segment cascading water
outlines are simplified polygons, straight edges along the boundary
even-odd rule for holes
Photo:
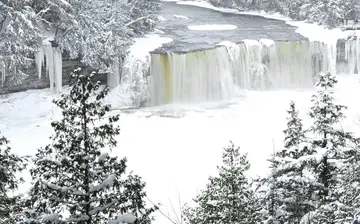
[[[350,39],[345,42],[345,59],[347,62],[347,71],[349,74],[353,74],[360,73],[360,39]]]
[[[231,62],[225,47],[218,47],[218,48],[202,51],[190,52],[186,54],[174,54],[170,52],[166,54],[153,54],[151,62],[151,99],[153,105],[177,102],[193,102],[205,100],[218,100],[227,99],[234,96],[233,77],[231,69]]]
[[[246,40],[238,44],[220,43],[221,46],[211,49],[180,54],[169,52],[165,54],[152,54],[151,63],[151,105],[157,105],[171,103],[219,100],[229,99],[236,95],[238,89],[258,89],[256,90],[287,88],[307,88],[313,86],[314,77],[321,71],[325,71],[329,68],[328,49],[325,44],[318,42],[301,41],[285,42],[276,42],[264,39],[259,41],[250,40]]]

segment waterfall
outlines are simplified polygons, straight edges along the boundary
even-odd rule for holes
[[[270,89],[293,88],[309,88],[313,86],[315,76],[321,71],[325,71],[329,69],[330,63],[328,59],[329,49],[325,44],[318,42],[301,41],[285,42],[276,42],[269,40],[263,39],[259,41],[251,40],[245,40],[238,44],[231,44],[227,42],[220,43],[217,48],[185,53],[178,53],[168,52],[164,54],[159,54],[153,53],[151,59],[151,105],[157,105],[171,103],[208,101],[229,99],[235,96],[239,88],[244,89],[265,90]]]
[[[346,69],[349,74],[351,74],[360,73],[360,39],[350,39],[345,42],[345,59],[347,62],[347,67]]]
[[[197,102],[207,100],[219,100],[228,99],[235,96],[234,82],[231,68],[232,64],[226,48],[222,47],[208,50],[191,52],[184,54],[176,54],[169,52],[166,54],[153,54],[151,61],[151,101],[152,105],[156,105],[169,103],[186,102]]]

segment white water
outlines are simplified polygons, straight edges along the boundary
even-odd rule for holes
[[[198,51],[182,54],[177,54],[169,52],[166,54],[152,54],[151,63],[151,105],[158,105],[172,103],[193,102],[219,100],[229,99],[239,94],[239,89],[252,89],[259,90],[293,88],[309,88],[313,86],[314,77],[321,71],[326,71],[330,67],[328,48],[325,44],[318,42],[301,41],[285,42],[276,42],[264,39],[259,41],[251,40],[245,40],[239,44],[220,43],[221,46],[213,49]]]

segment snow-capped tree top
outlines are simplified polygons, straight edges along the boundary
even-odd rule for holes
[[[257,213],[257,209],[255,205],[254,194],[251,189],[249,182],[244,172],[246,172],[250,167],[246,154],[241,156],[239,147],[235,147],[232,141],[227,148],[224,148],[223,155],[223,166],[218,167],[219,175],[215,177],[210,177],[206,189],[201,192],[194,200],[196,204],[195,208],[186,207],[185,211],[186,221],[190,224],[197,224],[201,223],[216,224],[237,223],[241,224],[250,223],[257,223],[258,219]]]
[[[17,0],[7,0],[3,1],[0,1],[0,68],[4,66],[1,65],[4,64],[5,68],[1,69],[2,77],[3,81],[8,72],[20,72],[19,65],[24,66],[29,66],[32,62],[32,58],[38,47],[39,43],[41,43],[41,37],[38,29],[36,25],[36,15],[29,1]]]
[[[317,94],[312,96],[312,101],[313,105],[309,114],[314,120],[314,126],[312,126],[311,131],[320,134],[335,132],[334,125],[339,123],[344,117],[343,111],[348,108],[346,106],[340,105],[334,103],[335,98],[334,97],[334,87],[337,82],[337,80],[335,76],[328,72],[329,73],[320,73],[319,78],[316,84],[317,88]]]
[[[302,120],[299,116],[299,112],[300,111],[296,110],[295,103],[291,100],[289,110],[287,110],[288,115],[287,120],[287,129],[284,130],[285,137],[284,142],[284,147],[286,148],[290,148],[294,146],[298,146],[301,143],[305,141],[305,130],[303,130],[303,127]]]

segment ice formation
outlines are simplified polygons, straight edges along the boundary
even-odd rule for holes
[[[6,78],[6,66],[4,61],[0,61],[0,65],[1,79],[2,86],[3,86]]]
[[[51,42],[47,41],[44,41],[42,46],[36,54],[35,57],[36,65],[39,79],[41,78],[42,74],[42,66],[46,64],[46,72],[48,77],[50,81],[50,89],[53,91],[54,87],[57,92],[61,91],[62,83],[62,54],[60,49],[52,46]]]
[[[152,54],[151,63],[151,105],[158,105],[172,103],[217,100],[228,99],[236,95],[238,88],[245,89],[254,89],[258,90],[288,88],[307,88],[313,86],[313,78],[321,71],[326,71],[329,67],[328,53],[329,49],[325,44],[318,42],[301,41],[283,42],[276,42],[269,40],[263,39],[259,41],[251,40],[245,40],[239,44],[230,44],[226,42],[220,43],[222,46],[212,49],[179,54],[170,52],[163,54]]]
[[[108,74],[107,79],[107,83],[109,87],[110,88],[112,89],[118,86],[120,82],[120,72],[121,68],[120,67],[119,58],[116,58],[113,63],[112,68]]]
[[[350,74],[360,73],[360,39],[350,39],[345,42],[345,59],[347,63],[346,69],[347,71],[346,72]]]

